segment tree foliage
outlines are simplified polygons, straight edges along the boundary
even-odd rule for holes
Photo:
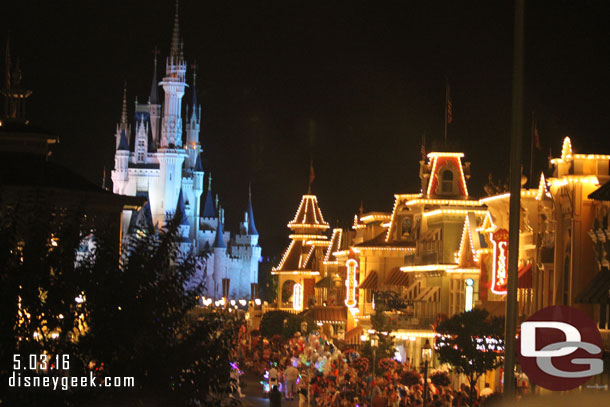
[[[261,334],[265,337],[270,338],[276,335],[280,335],[285,339],[293,337],[295,333],[301,331],[301,324],[303,321],[307,322],[307,332],[302,334],[308,333],[316,329],[317,327],[313,319],[299,314],[294,314],[284,311],[269,311],[264,314],[261,320],[260,329]]]
[[[179,251],[179,219],[170,220],[165,229],[154,233],[143,232],[134,235],[120,253],[118,243],[118,224],[111,216],[73,209],[57,208],[35,197],[15,205],[0,205],[0,374],[2,381],[0,405],[83,405],[94,395],[103,403],[116,405],[128,399],[130,405],[179,405],[195,398],[205,404],[210,393],[223,393],[230,389],[230,363],[238,321],[234,314],[196,311],[197,296],[202,287],[195,256]],[[50,355],[70,354],[70,376],[88,376],[90,361],[101,376],[134,376],[136,388],[117,392],[105,391],[37,392],[7,391],[8,377],[12,372],[12,354],[41,354],[45,352]]]
[[[376,332],[379,339],[375,354],[377,362],[378,361],[386,358],[393,359],[395,355],[394,338],[390,335],[391,329],[388,317],[385,314],[385,310],[383,306],[377,306],[374,314],[371,315],[371,321],[372,327]],[[361,350],[361,354],[373,361],[373,350],[369,341],[363,344]],[[377,366],[375,368],[377,374],[382,374],[384,371]]]
[[[437,352],[441,362],[450,364],[455,371],[466,375],[470,383],[471,392],[478,378],[486,372],[492,370],[501,365],[504,345],[504,322],[502,318],[491,317],[485,309],[475,309],[456,315],[443,321],[437,326],[436,330],[440,335],[436,341]]]

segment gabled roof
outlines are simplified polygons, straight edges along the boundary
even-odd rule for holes
[[[451,170],[458,178],[458,185],[459,193],[454,195],[468,196],[466,181],[461,161],[461,159],[464,155],[463,153],[443,152],[433,152],[428,154],[429,161],[429,165],[431,165],[431,170],[427,187],[426,196],[430,197],[439,196],[440,181],[444,175],[440,173],[447,169]]]
[[[341,228],[334,228],[331,236],[330,243],[326,251],[324,260],[324,264],[337,262],[337,257],[332,253],[339,251],[341,247],[342,243],[342,236],[343,232]]]
[[[478,267],[479,258],[478,257],[477,252],[488,247],[483,233],[479,229],[477,222],[475,212],[469,212],[465,218],[460,246],[457,257],[458,263],[458,268],[474,268]]]
[[[329,228],[328,224],[324,219],[318,204],[317,197],[314,195],[303,195],[301,202],[293,220],[287,225],[292,229],[307,228],[325,230]]]

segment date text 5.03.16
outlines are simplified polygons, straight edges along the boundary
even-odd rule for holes
[[[69,354],[58,354],[54,355],[40,354],[29,354],[29,355],[13,354],[13,370],[17,371],[22,370],[34,370],[38,371],[43,370],[43,371],[50,370],[62,370],[66,371],[69,370],[70,366]]]

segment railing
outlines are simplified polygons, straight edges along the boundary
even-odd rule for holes
[[[299,312],[295,310],[291,307],[277,307],[273,305],[267,305],[263,304],[262,307],[262,312],[263,314],[269,311],[283,311],[288,312],[294,314],[298,314]]]

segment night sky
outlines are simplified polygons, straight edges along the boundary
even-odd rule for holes
[[[463,151],[472,163],[471,195],[479,197],[490,172],[497,178],[507,178],[511,109],[512,38],[513,9],[511,1],[256,1],[242,2],[181,0],[181,27],[187,63],[198,62],[198,97],[203,106],[202,141],[206,171],[210,169],[230,228],[242,219],[247,200],[248,182],[252,182],[255,217],[265,256],[279,255],[288,239],[287,225],[307,189],[310,155],[315,165],[314,189],[326,220],[332,225],[349,226],[362,200],[365,210],[391,211],[394,193],[419,192],[418,165],[422,135],[426,135],[428,152],[442,141],[445,77],[450,79],[455,121],[449,127],[450,145]],[[52,158],[101,185],[103,167],[113,168],[114,130],[120,115],[123,82],[127,81],[130,113],[136,96],[146,103],[150,89],[154,46],[160,48],[160,76],[169,47],[174,7],[173,0],[83,1],[44,1],[22,0],[4,4],[0,18],[0,39],[4,45],[9,29],[13,56],[20,57],[24,86],[34,91],[28,105],[30,121],[62,138]],[[543,151],[536,151],[536,171],[545,170],[550,148],[557,157],[563,137],[571,136],[575,152],[609,154],[610,90],[610,2],[606,1],[526,1],[525,110],[524,160],[528,172],[530,113],[535,110]]]

